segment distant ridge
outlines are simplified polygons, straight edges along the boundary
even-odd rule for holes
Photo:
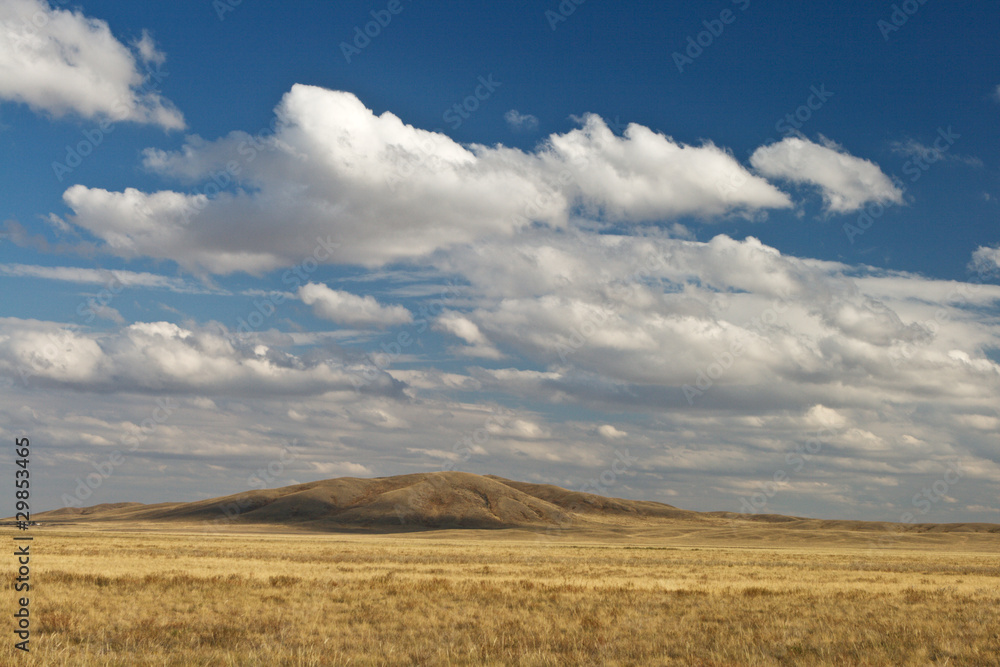
[[[113,503],[84,508],[65,508],[35,515],[39,521],[201,521],[245,523],[327,525],[331,527],[524,528],[563,527],[595,520],[599,515],[626,517],[694,518],[697,513],[684,511],[665,504],[612,499],[592,494],[571,492],[555,486],[520,483],[499,477],[460,472],[435,472],[369,479],[337,478],[273,489],[248,491],[228,496],[195,502],[146,505],[139,503]]]
[[[652,528],[658,525],[696,525],[701,528],[731,527],[735,522],[793,529],[865,531],[892,530],[911,533],[945,532],[1000,533],[1000,524],[915,524],[809,519],[776,515],[743,515],[725,512],[694,512],[653,501],[634,501],[572,491],[553,485],[518,482],[492,475],[485,476],[463,472],[433,472],[367,479],[345,477],[265,490],[255,490],[196,502],[147,504],[124,502],[81,508],[66,508],[32,515],[40,523],[137,522],[169,522],[223,525],[282,525],[321,530],[366,530],[383,531],[434,529],[537,529]]]

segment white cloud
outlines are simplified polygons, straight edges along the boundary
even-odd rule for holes
[[[504,119],[512,130],[517,131],[531,131],[537,129],[539,124],[538,118],[530,114],[522,114],[513,108],[504,114]]]
[[[791,205],[788,197],[714,145],[686,146],[638,125],[616,137],[593,115],[577,130],[551,137],[534,152],[453,143],[448,137],[411,128],[389,113],[376,116],[349,94],[297,86],[283,100],[277,134],[257,145],[241,133],[211,143],[192,138],[178,153],[147,152],[147,167],[190,184],[238,159],[244,188],[211,195],[70,188],[64,196],[76,213],[69,221],[92,232],[115,255],[174,259],[193,271],[259,271],[301,263],[323,238],[327,261],[373,265],[421,258],[419,272],[406,265],[361,273],[352,284],[389,283],[388,293],[439,305],[444,277],[458,277],[463,289],[432,326],[458,343],[449,353],[503,362],[505,369],[462,368],[435,343],[420,349],[421,366],[378,368],[354,361],[377,347],[370,331],[234,334],[218,324],[142,322],[100,334],[58,323],[0,319],[0,436],[20,427],[55,445],[53,451],[85,467],[127,427],[108,418],[108,395],[114,396],[116,421],[141,424],[152,395],[173,396],[185,407],[148,440],[142,471],[116,473],[114,484],[166,465],[164,477],[198,486],[173,460],[203,459],[230,473],[231,461],[274,460],[276,439],[298,437],[307,451],[287,464],[289,475],[384,474],[433,469],[450,460],[477,471],[573,487],[607,469],[625,437],[635,462],[625,483],[609,492],[648,498],[666,492],[681,507],[734,510],[780,467],[792,476],[768,510],[829,515],[885,501],[884,486],[905,499],[939,477],[947,462],[960,459],[968,472],[954,497],[967,501],[1000,483],[1000,466],[994,462],[1000,370],[990,354],[1000,346],[1000,285],[971,285],[787,255],[753,237],[676,238],[655,223],[630,236],[601,227],[602,221],[659,222],[678,216],[752,215]],[[878,168],[831,147],[805,148],[802,170],[843,206],[856,205],[877,192]],[[404,324],[416,317],[406,309],[314,282],[294,292],[321,317],[360,327]],[[91,269],[5,264],[0,274],[100,284],[107,274]],[[152,273],[118,272],[124,283],[182,291],[189,285]],[[822,431],[822,450],[799,472],[786,457]],[[995,247],[975,252],[972,262],[997,267]],[[508,415],[485,404],[540,406]],[[684,386],[705,389],[689,404]],[[562,421],[582,408],[586,423]]]
[[[566,189],[573,199],[582,202],[591,214],[601,214],[613,220],[654,221],[689,215],[707,218],[741,210],[758,210],[790,207],[791,203],[787,196],[766,181],[749,173],[726,151],[710,143],[697,147],[677,143],[670,138],[638,124],[629,124],[622,137],[616,136],[602,119],[592,114],[586,114],[581,129],[550,137],[548,150],[541,154],[551,173],[563,173],[568,181]]]
[[[815,405],[805,414],[805,420],[815,429],[828,428],[826,429],[843,427],[847,424],[847,420],[837,411],[826,407],[822,405]]]
[[[610,440],[616,440],[628,437],[627,432],[618,429],[612,425],[605,424],[598,427],[597,432],[604,438]]]
[[[793,182],[811,184],[820,188],[827,210],[836,213],[848,213],[859,209],[869,202],[903,204],[903,194],[876,164],[849,154],[837,145],[827,141],[822,146],[798,137],[790,137],[776,143],[758,148],[751,157],[751,165],[768,178],[783,178]]]
[[[113,36],[106,21],[85,17],[81,12],[51,7],[46,0],[4,0],[0,5],[0,99],[25,103],[35,110],[45,111],[57,117],[73,111],[84,118],[156,124],[166,129],[184,129],[183,114],[151,87],[151,77],[143,74],[137,63],[135,54]],[[165,57],[156,48],[149,34],[145,31],[134,47],[144,64],[162,65]]]
[[[122,325],[125,323],[125,319],[116,309],[106,305],[96,303],[89,307],[95,316],[99,318],[109,320],[117,324]]]
[[[551,433],[549,429],[544,427],[533,421],[522,419],[507,419],[503,424],[499,424],[494,421],[487,424],[486,429],[491,435],[522,440],[543,440],[551,437]]]
[[[184,280],[150,273],[119,270],[105,270],[76,267],[57,267],[17,264],[0,264],[0,275],[46,279],[88,284],[99,284],[116,290],[122,287],[140,287],[166,289],[174,292],[191,293],[207,292],[207,289],[191,284]]]
[[[141,38],[132,43],[144,63],[152,63],[158,65],[164,64],[166,60],[166,55],[158,49],[151,35],[148,30],[143,30]]]
[[[475,324],[458,313],[452,312],[444,312],[436,321],[434,326],[435,330],[446,332],[464,340],[468,345],[457,350],[461,354],[465,356],[493,359],[499,359],[504,356],[482,333]]]
[[[982,505],[970,505],[966,506],[967,510],[972,512],[993,513],[1000,513],[1000,508],[996,508]]]
[[[361,464],[350,462],[310,462],[311,466],[317,471],[324,475],[332,477],[349,476],[354,476],[369,477],[374,474],[372,469],[367,466]]]
[[[895,141],[890,145],[892,152],[914,159],[918,159],[927,164],[932,164],[941,160],[955,161],[974,167],[983,167],[983,162],[978,158],[955,153],[949,150],[951,144],[946,144],[944,150],[940,149],[933,145],[924,144],[911,138],[904,141]]]
[[[740,242],[722,235],[704,244],[658,236],[571,235],[541,232],[514,242],[453,253],[439,266],[466,276],[481,296],[476,307],[448,316],[449,330],[471,342],[485,340],[549,373],[526,376],[518,368],[505,380],[493,370],[476,379],[519,395],[526,392],[560,402],[575,400],[606,408],[608,404],[689,407],[681,387],[703,385],[708,406],[794,405],[826,417],[862,402],[918,402],[933,395],[943,404],[953,400],[957,410],[981,407],[982,399],[1000,386],[1000,368],[985,353],[999,344],[1000,331],[968,310],[966,304],[993,307],[1000,302],[1000,287],[931,281],[908,274],[882,275],[876,271],[786,256],[752,238]],[[979,398],[967,401],[968,386],[983,383]]]
[[[956,283],[784,255],[753,238],[688,241],[653,232],[638,236],[539,230],[435,255],[435,273],[458,273],[469,283],[433,325],[470,347],[503,348],[506,369],[456,369],[446,355],[447,373],[426,360],[419,369],[387,370],[362,392],[353,391],[360,368],[347,361],[376,346],[367,342],[334,358],[318,337],[272,333],[236,337],[217,325],[140,323],[108,333],[89,333],[63,324],[0,320],[0,436],[20,427],[53,444],[54,461],[71,481],[147,417],[155,396],[169,396],[184,406],[143,444],[143,465],[116,473],[114,485],[155,470],[174,487],[205,488],[174,460],[201,460],[228,474],[234,456],[252,470],[275,459],[278,440],[297,437],[304,450],[284,462],[290,480],[349,474],[371,475],[440,469],[448,460],[470,470],[573,487],[609,468],[626,437],[632,458],[628,480],[608,493],[648,499],[668,487],[677,506],[734,511],[780,468],[792,478],[767,505],[767,511],[826,516],[864,511],[868,518],[899,518],[877,514],[887,497],[908,497],[937,480],[950,461],[961,461],[965,475],[952,495],[964,503],[993,492],[1000,477],[994,454],[1000,369],[985,352],[1000,344],[1000,326],[991,314],[1000,302],[1000,286]],[[93,503],[124,497],[149,501],[137,480],[134,491],[104,489]],[[822,447],[797,469],[794,454],[819,434]],[[681,387],[698,384],[701,372],[712,384],[689,406]],[[537,406],[537,410],[490,410],[492,403]],[[586,423],[563,421],[559,414],[579,414],[588,411]],[[22,389],[17,369],[29,369],[28,390]],[[316,345],[307,353],[282,351],[294,345]],[[116,422],[108,417],[108,395],[114,395]]]
[[[98,334],[83,334],[75,328],[56,323],[0,317],[0,373],[28,386],[58,387],[87,392],[96,391],[186,393],[197,395],[263,395],[284,396],[317,395],[332,391],[353,392],[359,375],[339,359],[306,360],[270,348],[261,356],[258,342],[242,340],[217,326],[213,329],[189,329],[165,322],[136,323],[113,332]],[[365,384],[374,393],[395,390],[387,375],[377,373]]]
[[[533,154],[501,146],[459,145],[445,135],[413,128],[388,112],[377,117],[352,94],[296,84],[276,109],[280,122],[276,134],[262,143],[242,132],[212,143],[194,138],[179,152],[146,151],[145,166],[151,170],[188,181],[207,182],[231,160],[240,165],[240,190],[209,195],[166,191],[148,194],[130,188],[121,193],[74,185],[63,196],[74,215],[67,219],[105,242],[101,249],[123,257],[146,256],[174,260],[192,271],[257,273],[300,262],[320,238],[334,238],[342,245],[330,253],[328,261],[372,266],[424,256],[434,251],[493,237],[507,237],[535,223],[552,228],[565,228],[578,206],[616,221],[660,221],[687,214],[708,218],[734,213],[747,214],[791,206],[788,197],[761,178],[748,173],[729,153],[713,145],[685,146],[639,125],[630,125],[623,138],[615,136],[597,116],[586,116],[583,128],[552,137]]]
[[[334,290],[323,284],[309,282],[298,289],[298,297],[307,305],[312,306],[316,316],[341,324],[356,326],[367,326],[372,325],[382,327],[408,323],[413,321],[411,313],[403,306],[382,306],[371,296],[362,297],[345,291]]]
[[[1000,271],[1000,246],[994,247],[981,246],[973,253],[970,268],[983,276]]]

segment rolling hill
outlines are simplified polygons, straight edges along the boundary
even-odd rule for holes
[[[434,472],[368,479],[338,478],[266,490],[255,490],[196,502],[148,504],[122,502],[83,508],[65,508],[38,514],[33,517],[44,525],[73,523],[140,522],[245,526],[260,525],[294,527],[311,530],[356,530],[386,532],[438,529],[620,530],[688,527],[695,531],[731,529],[735,526],[829,532],[867,533],[871,531],[916,534],[941,533],[1000,533],[1000,524],[911,524],[813,519],[773,515],[744,515],[732,513],[688,511],[658,502],[626,500],[567,490],[558,486],[518,482],[491,475],[485,476],[462,472]]]

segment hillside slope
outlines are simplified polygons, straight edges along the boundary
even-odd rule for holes
[[[266,490],[256,490],[195,502],[146,504],[122,502],[83,508],[67,508],[36,514],[32,517],[43,524],[106,522],[168,522],[190,524],[242,524],[279,525],[321,530],[369,530],[384,531],[459,528],[482,529],[518,528],[525,529],[652,529],[667,526],[731,532],[741,526],[829,534],[837,532],[866,533],[1000,533],[1000,524],[911,524],[813,519],[775,515],[742,515],[726,512],[695,512],[652,501],[634,501],[572,491],[557,486],[519,482],[492,475],[484,476],[461,472],[433,472],[370,479],[338,478]]]

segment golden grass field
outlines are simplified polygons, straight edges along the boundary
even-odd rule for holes
[[[31,655],[13,649],[13,632],[5,632],[0,661],[10,665],[1000,665],[1000,556],[995,535],[934,536],[933,542],[901,541],[892,549],[867,549],[842,537],[825,547],[815,536],[799,537],[790,548],[731,546],[762,541],[694,534],[630,537],[569,534],[550,539],[525,531],[444,531],[389,535],[252,532],[208,533],[176,526],[165,530],[135,524],[127,529],[89,526],[40,528],[33,531]],[[14,609],[14,591],[7,585],[3,609]]]

